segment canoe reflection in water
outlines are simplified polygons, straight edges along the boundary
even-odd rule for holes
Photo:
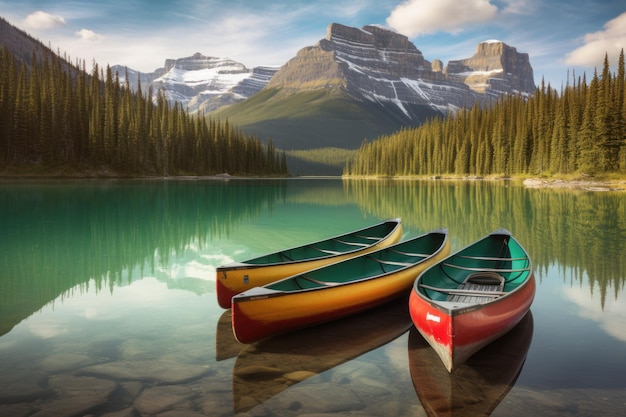
[[[233,406],[235,412],[244,412],[267,400],[297,383],[342,364],[392,341],[408,331],[412,325],[408,312],[408,297],[403,296],[386,304],[366,312],[328,323],[312,327],[296,332],[278,336],[244,347],[236,359],[233,371]]]
[[[522,369],[532,340],[534,323],[530,310],[513,329],[475,354],[450,374],[435,352],[415,328],[410,329],[408,349],[410,372],[415,390],[428,416],[432,417],[473,416],[489,416],[513,387]]]
[[[223,312],[218,320],[216,327],[216,361],[220,361],[232,358],[238,355],[244,346],[235,339],[232,329],[232,317],[230,309]]]

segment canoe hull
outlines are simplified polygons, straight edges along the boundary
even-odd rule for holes
[[[263,286],[284,278],[310,270],[318,268],[356,256],[387,247],[399,241],[402,236],[402,229],[400,221],[391,232],[376,243],[367,247],[338,255],[321,257],[308,260],[270,264],[235,263],[218,267],[216,271],[216,291],[218,303],[221,307],[226,309],[231,308],[231,301],[232,297],[251,288]]]
[[[534,330],[532,313],[530,310],[513,329],[474,355],[452,373],[448,372],[434,351],[415,328],[411,329],[408,340],[408,350],[410,375],[417,395],[428,417],[490,416],[514,386],[521,372],[531,344]]]
[[[502,297],[495,302],[458,312],[448,310],[435,303],[421,297],[413,290],[409,298],[409,311],[413,322],[419,331],[436,352],[448,370],[452,371],[464,362],[475,353],[493,341],[501,337],[514,327],[527,314],[533,301],[536,284],[533,274],[524,285],[508,296]]]
[[[379,277],[357,281],[335,286],[316,288],[304,291],[285,293],[263,293],[250,297],[242,297],[246,293],[233,297],[232,314],[233,332],[240,343],[252,343],[263,338],[344,317],[381,305],[409,292],[415,277],[425,269],[447,256],[450,250],[449,241],[446,237],[439,250],[427,259],[410,267]]]

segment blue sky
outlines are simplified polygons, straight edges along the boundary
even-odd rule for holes
[[[616,64],[620,49],[626,49],[626,0],[380,0],[147,0],[0,0],[0,16],[54,49],[67,54],[73,61],[85,59],[89,70],[94,59],[101,66],[118,64],[146,72],[162,67],[165,59],[189,56],[197,52],[210,56],[229,57],[249,67],[260,65],[280,66],[294,56],[300,48],[313,45],[325,36],[327,25],[334,22],[358,28],[371,23],[387,26],[407,36],[429,61],[440,59],[446,64],[449,60],[467,58],[473,55],[478,42],[493,39],[500,40],[530,55],[537,85],[543,78],[557,88],[565,81],[569,72],[593,74],[594,68],[601,70],[605,53],[609,54],[610,63]]]

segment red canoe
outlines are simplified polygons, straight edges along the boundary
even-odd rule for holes
[[[424,271],[415,281],[409,299],[409,311],[413,322],[418,330],[437,353],[450,373],[476,352],[514,327],[528,312],[534,298],[536,284],[529,255],[507,230],[500,229],[446,258]]]

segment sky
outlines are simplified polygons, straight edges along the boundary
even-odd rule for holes
[[[85,62],[89,71],[95,61],[99,66],[120,65],[144,72],[151,72],[164,65],[165,59],[188,57],[197,52],[210,56],[231,58],[250,68],[262,65],[281,67],[301,49],[313,45],[326,36],[327,25],[334,23],[357,27],[373,24],[386,26],[408,37],[430,62],[437,58],[444,62],[472,57],[480,41],[499,40],[529,55],[537,85],[543,80],[558,89],[574,74],[577,78],[584,73],[590,78],[596,69],[601,72],[606,54],[615,72],[620,50],[626,49],[626,0],[299,0],[0,0],[0,17],[74,61]]]

